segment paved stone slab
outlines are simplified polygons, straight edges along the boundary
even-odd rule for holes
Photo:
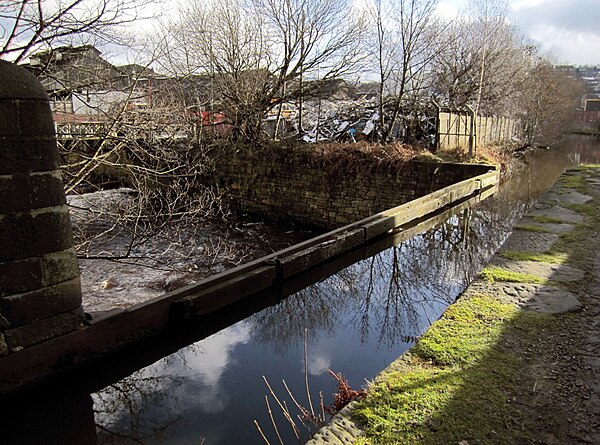
[[[362,431],[351,418],[351,413],[355,405],[354,401],[341,410],[326,426],[320,429],[305,445],[341,445],[352,444],[359,436],[364,435]]]
[[[534,206],[534,209],[529,212],[528,211],[528,215],[538,215],[553,218],[559,219],[567,223],[579,224],[583,221],[584,217],[580,214],[572,210],[557,206],[551,206],[548,204],[543,203],[539,203]]]
[[[593,186],[599,186],[600,188],[600,179],[599,179],[596,177],[587,177],[585,179],[587,183]]]
[[[571,188],[565,187],[555,187],[543,195],[543,196],[539,202],[554,205],[559,204],[582,204],[588,202],[593,199],[592,196],[586,195],[579,192]]]
[[[525,226],[529,226],[538,227],[560,235],[561,234],[567,233],[571,232],[574,228],[574,224],[562,223],[542,223],[535,221],[531,216],[525,216],[519,221],[518,225]]]
[[[489,283],[482,280],[478,280],[470,285],[468,289],[462,296],[468,298],[478,294],[488,294],[492,295],[499,301],[505,303],[514,304],[523,309],[543,313],[552,314],[556,314],[581,310],[583,306],[577,298],[572,293],[553,286],[532,284],[516,283]]]
[[[566,265],[545,263],[532,261],[514,261],[499,257],[495,257],[491,263],[492,266],[498,267],[515,272],[533,275],[543,278],[561,282],[571,282],[580,281],[584,276],[584,271]]]
[[[560,237],[554,233],[542,233],[520,230],[516,230],[508,238],[500,249],[500,251],[518,251],[536,253],[542,253],[548,251],[557,240]]]

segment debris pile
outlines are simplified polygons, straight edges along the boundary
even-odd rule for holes
[[[339,141],[356,142],[360,140],[376,139],[374,131],[379,121],[379,115],[377,111],[377,102],[373,99],[360,98],[356,100],[314,100],[306,103],[303,111],[304,127],[310,129],[301,133],[300,139],[306,142],[329,141]]]
[[[265,123],[266,132],[272,136],[278,119],[279,123],[277,134],[278,138],[294,138],[309,143],[328,141],[334,141],[354,143],[361,141],[380,141],[383,134],[377,99],[364,96],[356,99],[314,99],[304,102],[302,109],[303,131],[298,130],[299,114],[299,109],[291,104],[285,104],[284,111],[279,116],[276,112],[269,115]],[[388,140],[400,140],[407,143],[414,143],[430,147],[435,145],[436,124],[434,115],[426,106],[417,111],[413,107],[408,114],[398,116],[393,127],[388,136]],[[391,122],[391,116],[386,113],[384,121]]]

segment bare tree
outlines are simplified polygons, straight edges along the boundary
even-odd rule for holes
[[[124,26],[149,15],[147,7],[159,0],[68,0],[52,2],[41,0],[4,0],[0,5],[0,58],[11,60],[18,64],[27,58],[31,52],[44,48],[50,48],[57,44],[81,44],[100,40],[106,42],[119,42]]]
[[[81,260],[107,260],[159,269],[171,274],[168,281],[157,286],[167,290],[185,282],[175,280],[183,273],[194,272],[193,276],[186,273],[185,279],[236,264],[246,256],[248,249],[233,242],[222,242],[224,229],[208,241],[206,228],[227,215],[218,187],[204,187],[200,178],[210,173],[212,165],[207,155],[212,146],[199,135],[201,115],[194,109],[188,109],[185,103],[196,103],[197,85],[190,84],[189,79],[170,78],[154,73],[147,62],[127,70],[116,67],[99,57],[99,52],[88,44],[80,47],[67,46],[33,54],[31,67],[49,91],[57,123],[57,139],[62,158],[62,173],[73,219],[77,254]],[[105,191],[114,188],[126,189]]]
[[[529,145],[553,145],[569,130],[573,120],[574,111],[579,105],[584,88],[580,80],[569,77],[565,72],[553,67],[547,60],[539,59],[528,72],[527,80],[524,82],[520,99],[521,109],[519,115],[522,123],[524,142]]]
[[[480,57],[479,78],[478,92],[475,107],[475,116],[479,114],[486,71],[488,63],[488,48],[491,44],[492,37],[502,28],[506,19],[508,8],[508,4],[507,0],[471,0],[471,8],[480,25],[481,53]]]
[[[103,115],[91,135],[66,133],[59,136],[59,144],[64,161],[63,172],[67,191],[72,194],[84,194],[82,198],[74,200],[75,234],[80,258],[116,260],[147,265],[168,270],[185,269],[189,264],[202,262],[191,255],[206,243],[199,235],[206,225],[227,214],[218,189],[202,185],[201,177],[210,173],[212,164],[208,156],[211,145],[198,139],[198,116],[180,105],[185,99],[188,85],[175,79],[163,79],[162,85],[150,85],[138,78],[129,88],[127,97]],[[130,189],[126,195],[88,197],[85,193],[103,188],[103,183],[108,182],[109,188],[118,185]],[[235,259],[230,248],[219,248],[208,261],[213,263],[216,259],[236,262],[245,256],[242,248]],[[152,103],[149,107],[148,88],[152,88]],[[81,129],[81,125],[73,125],[74,130]]]
[[[414,99],[429,89],[428,72],[430,65],[439,49],[434,44],[439,34],[443,29],[433,16],[438,0],[396,0],[384,3],[380,0],[376,0],[371,9],[375,32],[375,57],[380,85],[379,94],[379,121],[383,143],[387,141],[408,98]]]
[[[506,115],[515,113],[516,99],[526,72],[530,57],[531,47],[525,43],[517,30],[510,25],[506,18],[506,2],[499,0],[477,0],[472,3],[470,15],[456,19],[447,29],[441,40],[443,47],[433,65],[433,82],[437,98],[451,107],[460,108],[468,105],[472,106],[477,114],[497,114]]]
[[[287,101],[295,101],[302,96],[318,89],[319,84],[353,71],[359,65],[358,47],[365,25],[355,13],[348,1],[320,0],[251,0],[244,2],[237,0],[213,0],[208,2],[193,1],[188,5],[174,31],[173,40],[178,48],[172,48],[169,55],[181,72],[203,74],[211,78],[215,96],[215,107],[220,107],[232,124],[235,138],[255,141],[260,136],[262,120],[265,112]],[[301,79],[319,80],[319,82],[300,82]]]

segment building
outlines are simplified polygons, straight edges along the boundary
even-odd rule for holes
[[[84,45],[79,47],[67,46],[61,47],[33,54],[27,67],[40,81],[48,93],[53,112],[58,113],[86,115],[99,115],[108,111],[111,105],[125,98],[123,91],[129,83],[128,75],[101,57],[100,51],[91,45]]]

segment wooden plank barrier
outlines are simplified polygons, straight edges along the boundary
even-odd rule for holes
[[[116,351],[163,332],[179,327],[188,320],[214,312],[268,289],[282,287],[307,271],[324,267],[328,262],[359,249],[365,250],[360,256],[368,255],[415,235],[433,222],[448,218],[448,211],[458,211],[497,192],[499,175],[497,170],[492,171],[454,184],[412,201],[295,245],[272,254],[145,302],[89,321],[87,326],[66,335],[0,358],[0,395],[10,393],[44,380],[53,375],[62,373],[107,356]]]

